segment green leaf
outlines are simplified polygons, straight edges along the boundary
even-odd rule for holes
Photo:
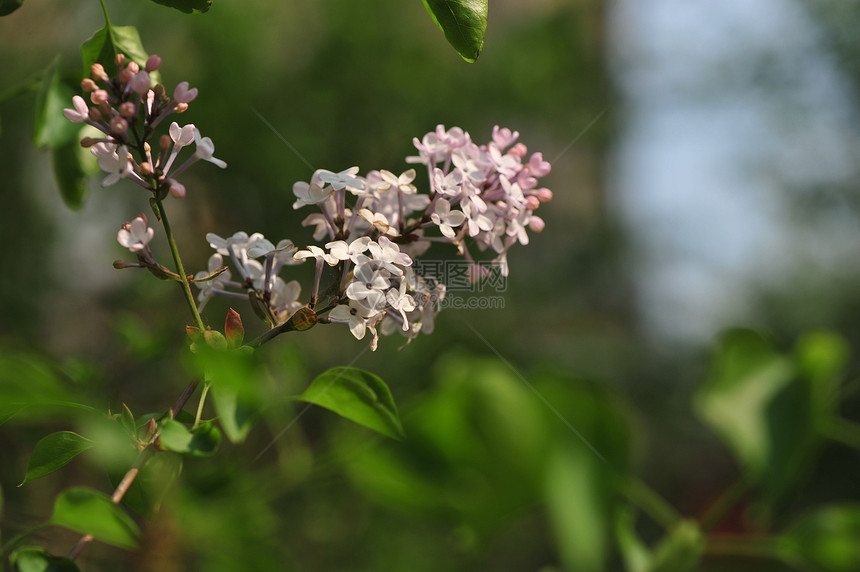
[[[13,571],[18,572],[79,572],[79,569],[73,561],[67,558],[54,556],[43,549],[39,547],[23,547],[16,550],[11,554],[10,559]]]
[[[82,148],[76,138],[58,147],[52,151],[52,165],[56,182],[62,198],[66,205],[73,210],[77,210],[82,206],[88,190],[87,179],[96,160],[87,149]],[[79,135],[84,130],[78,130]]]
[[[659,544],[654,552],[654,560],[648,572],[687,572],[695,569],[701,557],[705,544],[705,539],[697,525],[690,521],[684,521],[671,531]]]
[[[802,518],[792,525],[788,529],[780,538],[780,557],[795,566],[822,572],[854,572],[860,569],[860,504],[844,504],[826,507]]]
[[[181,473],[183,461],[181,455],[168,452],[163,452],[149,458],[142,467],[138,476],[131,485],[123,498],[123,504],[129,507],[144,517],[150,519],[158,512],[161,504],[170,492],[173,485]],[[119,471],[110,475],[111,484],[116,487],[121,481],[125,473]]]
[[[798,368],[811,385],[812,409],[817,430],[824,430],[829,424],[838,404],[838,388],[849,357],[849,348],[845,339],[835,333],[824,331],[815,331],[807,334],[798,341],[795,352]]]
[[[59,495],[55,501],[54,511],[49,523],[67,528],[83,534],[88,534],[103,542],[124,548],[136,548],[139,542],[140,532],[135,522],[118,505],[113,503],[108,496],[87,487],[77,487],[68,489]]]
[[[82,452],[94,446],[94,442],[71,431],[60,431],[49,435],[38,441],[28,464],[26,476],[20,486],[32,480],[45,476],[58,470],[69,463]]]
[[[768,410],[777,396],[790,384],[795,373],[791,361],[777,353],[766,339],[756,332],[748,330],[734,330],[725,334],[718,342],[709,377],[696,396],[696,409],[701,418],[720,435],[734,451],[742,465],[746,465],[759,475],[764,472],[774,450],[768,421]]]
[[[122,406],[122,411],[120,417],[120,421],[122,425],[129,435],[134,438],[137,435],[135,418],[130,410],[127,405],[123,401]]]
[[[23,0],[0,0],[0,16],[4,16],[10,14],[22,6]]]
[[[204,423],[193,430],[189,431],[183,424],[173,420],[166,420],[163,425],[160,436],[160,442],[162,447],[173,452],[195,456],[209,456],[216,452],[221,441],[221,433],[212,423]]]
[[[474,62],[481,53],[487,24],[488,0],[423,0],[425,7],[435,22],[444,33],[447,40],[463,59],[470,63]]]
[[[115,63],[115,58],[118,53],[122,53],[137,63],[143,68],[149,56],[143,47],[139,33],[134,26],[114,26],[109,23],[103,28],[99,30],[81,46],[81,50],[83,65],[83,77],[90,77],[90,69],[93,63],[101,63],[109,75],[114,75],[117,70]],[[159,72],[154,72],[149,74],[153,83],[160,83],[161,79]]]
[[[74,89],[62,81],[60,75],[60,58],[57,56],[45,72],[41,88],[37,96],[35,109],[34,144],[41,149],[56,149],[73,141],[79,134],[81,130],[81,125],[73,123],[64,117],[62,110],[71,107]]]
[[[206,382],[211,384],[211,394],[221,427],[229,440],[234,443],[243,441],[256,420],[260,406],[259,385],[265,374],[260,368],[253,350],[247,346],[229,351],[216,349],[201,343],[197,347],[194,357],[198,371],[202,371]]]
[[[212,0],[153,0],[155,3],[174,8],[182,12],[189,14],[199,14],[207,12],[210,8],[212,4]]]
[[[296,399],[321,406],[357,423],[395,439],[403,439],[405,436],[392,395],[386,384],[377,376],[369,372],[354,367],[337,367],[328,370],[316,377],[306,391]]]
[[[559,447],[549,456],[545,479],[546,506],[563,563],[571,570],[599,572],[606,569],[609,544],[609,519],[612,507],[610,491],[607,484],[610,480],[607,466],[587,448],[576,443]]]

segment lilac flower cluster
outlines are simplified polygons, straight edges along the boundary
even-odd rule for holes
[[[286,239],[275,246],[259,234],[238,233],[228,239],[207,235],[210,245],[218,251],[210,259],[208,272],[198,273],[203,304],[214,294],[244,297],[243,289],[262,309],[259,313],[276,325],[283,324],[299,309],[297,282],[284,283],[277,274],[284,266],[313,259],[317,267],[309,307],[318,321],[345,324],[357,339],[363,339],[368,331],[372,334],[371,347],[375,349],[379,335],[399,331],[410,340],[422,332],[431,333],[446,286],[416,273],[412,267],[413,259],[425,253],[433,242],[450,243],[469,263],[471,280],[482,280],[488,270],[474,260],[466,240],[470,238],[482,250],[493,249],[494,261],[507,276],[507,252],[514,243],[528,244],[528,229],[539,233],[545,224],[533,211],[553,197],[550,190],[538,187],[538,180],[551,170],[539,152],[528,157],[526,145],[516,142],[519,133],[495,127],[491,143],[479,146],[473,143],[468,133],[456,127],[446,131],[442,125],[415,142],[419,155],[406,160],[427,166],[430,193],[418,193],[414,168],[398,175],[385,170],[371,171],[362,177],[357,166],[337,173],[318,169],[308,182],[294,183],[295,209],[314,205],[319,211],[304,218],[303,225],[313,227],[316,243],[300,250]],[[221,266],[226,255],[241,276],[241,282],[231,282],[226,272],[208,280]],[[324,267],[333,267],[338,278],[320,299],[320,282]]]
[[[143,67],[119,54],[114,61],[119,71],[115,77],[110,77],[100,63],[91,65],[91,77],[83,80],[81,86],[84,92],[89,94],[90,105],[82,96],[73,96],[73,108],[63,109],[64,116],[72,122],[88,124],[103,133],[104,137],[97,138],[85,137],[80,144],[90,148],[101,170],[107,173],[101,185],[107,187],[126,177],[152,192],[161,200],[169,193],[178,198],[184,197],[186,189],[176,178],[192,164],[202,159],[224,168],[227,164],[214,157],[214,144],[192,124],[181,126],[174,121],[169,127],[168,134],[161,135],[158,141],[159,150],[154,157],[149,141],[154,135],[156,127],[169,115],[186,111],[190,102],[197,96],[197,89],[191,89],[187,82],[178,83],[170,99],[161,83],[153,85],[152,76],[161,66],[161,60],[157,55],[150,56]],[[173,168],[175,161],[181,150],[194,143],[195,152],[177,167]]]

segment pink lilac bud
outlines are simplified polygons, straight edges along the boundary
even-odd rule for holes
[[[126,132],[128,128],[128,121],[124,118],[120,116],[114,116],[110,122],[111,130],[115,133],[121,134]]]
[[[532,195],[526,198],[526,205],[528,209],[533,210],[537,209],[540,205],[540,202],[537,196]]]
[[[119,113],[124,117],[132,117],[136,114],[136,110],[135,105],[131,102],[123,102],[119,107]]]
[[[170,185],[169,190],[171,195],[178,199],[184,198],[186,194],[186,190],[184,185],[173,180],[170,180]]]
[[[94,105],[99,105],[108,101],[109,99],[109,95],[107,91],[103,89],[97,89],[91,93],[91,100]]]
[[[189,82],[181,82],[176,87],[173,93],[173,99],[180,103],[189,103],[195,99],[198,93],[196,88],[189,88]]]
[[[135,62],[134,61],[130,61],[126,68],[127,69],[133,74],[137,74],[140,70],[140,69],[139,65]]]
[[[518,143],[512,147],[507,153],[523,158],[527,153],[527,147],[522,143]]]
[[[96,63],[91,66],[90,70],[91,76],[94,80],[99,81],[105,82],[109,80],[109,77],[106,73],[103,66],[98,63]]]
[[[537,190],[537,196],[539,200],[543,203],[549,202],[553,199],[553,194],[551,190],[547,188],[542,188]]]
[[[91,92],[97,89],[97,84],[90,78],[86,78],[82,80],[81,85],[82,90],[87,93]]]
[[[159,146],[164,152],[170,149],[173,143],[171,138],[166,134],[159,137]]]
[[[119,78],[122,83],[129,83],[135,75],[128,69],[124,69],[119,72]]]
[[[543,159],[542,153],[536,152],[530,157],[528,165],[532,174],[537,177],[542,177],[548,174],[551,169],[551,164]]]
[[[151,73],[158,70],[161,66],[162,62],[161,58],[157,55],[153,54],[146,60],[145,67],[146,71]]]
[[[499,128],[498,126],[494,126],[492,136],[492,138],[501,151],[503,150],[515,142],[519,135],[516,131],[512,132],[507,128]]]
[[[529,228],[534,232],[538,232],[538,233],[543,231],[545,227],[545,222],[541,218],[536,216],[532,216],[529,222]]]
[[[123,53],[119,53],[117,54],[116,54],[114,62],[117,67],[121,67],[124,64],[125,60],[125,56]]]
[[[141,71],[132,78],[130,82],[131,89],[140,95],[146,94],[150,86],[150,78],[148,72],[144,71]]]

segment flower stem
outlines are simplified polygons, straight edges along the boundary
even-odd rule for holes
[[[176,267],[177,271],[179,275],[186,301],[193,317],[196,325],[201,331],[206,330],[197,308],[195,300],[188,281],[176,243],[166,212],[161,199],[155,201],[158,208],[161,220]]]
[[[210,388],[210,383],[204,383],[199,400],[195,418],[195,420],[192,426],[192,430],[196,428],[199,424],[201,419],[206,398]]]
[[[621,476],[616,487],[620,493],[651,517],[654,521],[669,531],[684,519],[676,509],[656,492],[638,478],[630,476]]]

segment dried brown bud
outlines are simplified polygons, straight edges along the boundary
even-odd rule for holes
[[[81,139],[80,144],[83,148],[88,148],[94,145],[97,141],[94,139],[90,137],[83,137],[85,138]]]
[[[95,122],[98,122],[102,120],[103,116],[101,112],[98,108],[89,108],[89,119]]]
[[[116,269],[123,269],[127,268],[132,267],[130,264],[123,260],[119,259],[118,259],[113,262],[113,267]]]
[[[140,174],[143,176],[150,176],[154,171],[151,164],[147,161],[140,164]]]
[[[82,80],[81,85],[82,90],[87,93],[91,92],[97,89],[97,84],[90,78],[86,78]]]

